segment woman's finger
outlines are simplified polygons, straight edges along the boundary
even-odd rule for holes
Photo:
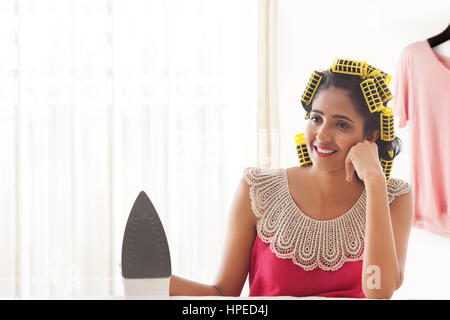
[[[352,180],[354,169],[353,163],[352,162],[348,154],[347,157],[345,161],[346,176],[346,180],[347,182],[351,182]]]

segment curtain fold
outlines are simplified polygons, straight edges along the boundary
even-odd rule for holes
[[[258,2],[258,102],[258,165],[262,167],[272,167],[276,168],[280,166],[280,135],[278,103],[277,54],[277,0],[262,0]]]

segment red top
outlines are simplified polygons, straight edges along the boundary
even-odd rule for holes
[[[257,235],[255,241],[252,251],[249,279],[250,291],[249,296],[311,296],[334,297],[361,298],[366,298],[362,290],[361,277],[363,261],[345,262],[342,267],[335,271],[326,271],[319,268],[310,271],[306,271],[302,268],[294,264],[291,259],[282,259],[277,257],[270,249],[270,245],[265,243]]]
[[[244,177],[250,186],[250,195],[253,213],[259,218],[257,225],[257,234],[252,250],[249,276],[250,296],[313,296],[332,297],[365,298],[362,288],[362,271],[365,235],[366,207],[366,190],[364,189],[358,200],[349,211],[332,220],[316,220],[303,213],[295,203],[290,193],[286,169],[278,169],[249,167],[244,170]],[[398,196],[411,190],[411,185],[399,179],[391,178],[387,186],[387,192],[389,204]]]

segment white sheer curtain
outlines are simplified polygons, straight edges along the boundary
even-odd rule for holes
[[[220,261],[228,211],[244,166],[256,166],[257,34],[257,0],[39,0],[0,0],[0,189],[0,297],[121,296],[122,288],[119,272],[122,236],[128,214],[139,191],[145,190],[156,206],[166,230],[171,251],[173,274],[211,284]]]
[[[278,0],[259,0],[258,15],[258,102],[257,106],[258,124],[258,164],[262,167],[269,167],[276,168],[280,167],[280,135],[279,112],[278,89],[278,42],[277,38]]]

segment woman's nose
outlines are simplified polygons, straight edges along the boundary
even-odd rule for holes
[[[318,130],[316,136],[319,141],[324,142],[329,142],[331,141],[330,137],[329,130],[326,125],[322,125]]]

